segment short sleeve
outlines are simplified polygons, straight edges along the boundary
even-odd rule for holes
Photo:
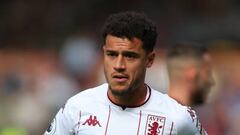
[[[182,116],[182,118],[179,125],[181,125],[178,128],[178,135],[207,135],[207,133],[202,126],[197,116],[195,111],[189,107],[187,107],[184,112]]]
[[[72,120],[72,116],[70,108],[69,108],[67,104],[65,107],[61,108],[52,121],[48,128],[45,132],[44,135],[71,135],[73,131],[73,127],[74,125]]]

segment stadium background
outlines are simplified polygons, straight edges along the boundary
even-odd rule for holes
[[[160,0],[156,1],[150,0],[119,0],[115,1],[111,0],[12,0],[1,0],[0,3],[0,135],[35,135],[42,134],[58,110],[68,98],[75,94],[83,89],[95,86],[104,82],[101,63],[101,47],[102,43],[101,34],[101,27],[104,20],[109,14],[121,11],[131,10],[144,12],[151,18],[156,21],[160,35],[157,44],[157,58],[153,67],[148,71],[147,82],[155,88],[160,90],[166,92],[168,84],[168,80],[164,62],[165,47],[172,43],[180,41],[197,41],[210,46],[210,51],[213,57],[214,67],[214,75],[217,84],[211,93],[208,104],[196,109],[203,125],[210,135],[235,135],[240,134],[239,124],[240,120],[240,49],[239,45],[240,33],[240,1],[236,0]]]

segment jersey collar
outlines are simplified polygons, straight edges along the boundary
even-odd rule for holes
[[[109,101],[113,104],[117,106],[122,108],[124,110],[127,108],[137,108],[142,106],[147,103],[151,96],[151,89],[146,83],[145,85],[147,88],[147,92],[145,100],[142,104],[134,106],[126,106],[115,103],[109,98],[108,93],[107,96]]]

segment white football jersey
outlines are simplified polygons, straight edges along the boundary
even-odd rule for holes
[[[103,84],[103,85],[83,91],[69,99],[63,108],[60,109],[56,116],[47,130],[43,135],[202,135],[206,134],[199,121],[194,111],[190,108],[179,104],[174,100],[167,95],[159,92],[149,87],[149,95],[146,101],[143,105],[136,107],[123,108],[111,102],[107,96],[108,84]]]

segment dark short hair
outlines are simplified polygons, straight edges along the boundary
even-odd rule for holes
[[[202,56],[208,52],[208,50],[206,46],[202,44],[194,42],[180,42],[182,43],[177,43],[173,45],[170,45],[167,49],[167,58],[171,58],[180,57],[184,56],[184,57],[201,58],[202,58]]]
[[[107,19],[103,27],[103,31],[102,34],[105,44],[106,36],[109,35],[110,35],[118,37],[131,39],[135,37],[140,39],[143,43],[143,49],[144,49],[148,52],[154,51],[153,50],[153,49],[156,43],[157,37],[157,30],[156,25],[143,13],[133,12],[127,11],[129,12],[122,12],[110,15]]]

